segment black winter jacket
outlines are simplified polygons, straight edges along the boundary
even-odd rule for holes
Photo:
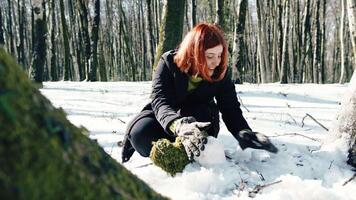
[[[173,50],[163,54],[157,66],[152,83],[152,93],[151,95],[152,101],[150,106],[159,122],[167,133],[170,133],[169,126],[174,120],[181,117],[180,113],[178,111],[180,108],[189,106],[193,108],[197,105],[203,104],[207,104],[215,99],[217,104],[218,110],[222,113],[222,118],[228,130],[235,136],[241,129],[251,129],[242,114],[240,107],[240,103],[238,102],[234,84],[232,82],[227,72],[222,81],[214,82],[202,81],[198,87],[190,94],[187,91],[189,78],[187,74],[180,71],[173,60],[175,53]]]

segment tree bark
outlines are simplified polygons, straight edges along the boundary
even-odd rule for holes
[[[51,68],[51,77],[52,81],[58,81],[59,79],[58,67],[57,58],[56,45],[57,47],[56,29],[57,29],[56,18],[56,1],[52,1],[51,4],[51,12],[52,10],[51,17],[52,22],[51,39],[51,64],[50,62]]]
[[[152,190],[148,185],[139,179],[112,158],[95,142],[85,135],[88,131],[83,128],[77,128],[66,119],[66,115],[62,109],[57,109],[33,86],[24,73],[10,56],[1,47],[0,52],[0,82],[1,88],[0,105],[0,132],[5,134],[0,134],[1,147],[0,152],[0,185],[0,194],[3,199],[129,199],[140,199],[144,200],[155,199],[166,199]]]
[[[353,68],[355,71],[356,67],[356,1],[354,0],[347,0],[347,10],[348,18],[350,33],[352,47],[353,61]]]
[[[4,45],[5,43],[4,32],[3,25],[4,27],[2,13],[2,9],[0,9],[0,45]]]
[[[45,2],[41,0],[42,1],[36,1],[33,6],[34,18],[35,22],[34,23],[34,39],[33,44],[34,42],[33,60],[30,71],[30,77],[34,82],[42,84],[43,79],[44,67],[46,59],[46,37],[47,33],[46,22],[44,19],[45,11]]]
[[[92,43],[91,47],[92,51],[90,62],[89,71],[89,81],[97,81],[98,77],[97,78],[98,59],[98,42],[99,34],[100,14],[100,0],[94,0],[94,16],[92,28],[92,40],[91,38]]]
[[[346,0],[341,0],[341,9],[340,26],[340,33],[339,37],[340,41],[340,47],[341,65],[341,69],[339,81],[340,84],[344,83],[346,78],[346,73],[345,58],[345,54],[344,37],[345,37],[344,32],[345,27],[344,29],[345,21],[344,23],[345,13],[345,8],[346,10],[345,4]]]
[[[64,56],[64,79],[65,81],[72,80],[72,74],[70,64],[70,48],[69,43],[68,28],[65,17],[65,10],[63,0],[61,0],[59,1],[60,5],[60,13],[62,29],[63,46]]]
[[[269,79],[267,74],[268,72],[267,67],[268,63],[267,58],[266,39],[265,34],[265,27],[263,19],[264,13],[263,6],[263,2],[260,0],[256,0],[257,10],[258,30],[257,36],[258,44],[258,48],[259,66],[261,79],[261,83],[267,83]]]
[[[196,14],[196,9],[197,5],[196,0],[191,0],[191,23],[193,28],[197,23]]]
[[[184,0],[166,0],[164,5],[162,23],[160,27],[160,32],[159,43],[157,47],[157,52],[156,52],[154,68],[157,65],[160,58],[163,53],[169,50],[176,48],[181,40],[183,31],[184,13],[184,8],[186,1]]]
[[[322,49],[321,40],[322,36],[321,34],[320,15],[320,0],[316,0],[315,3],[315,9],[314,7],[315,15],[315,25],[314,30],[315,28],[314,35],[314,44],[313,63],[313,83],[319,83],[319,76],[321,69],[321,47]]]
[[[307,0],[304,7],[303,20],[303,24],[302,31],[303,37],[302,44],[301,59],[299,69],[299,83],[302,83],[306,81],[306,75],[305,77],[306,71],[306,62],[308,51],[308,45],[310,38],[311,40],[310,27],[310,17],[311,19],[310,12],[310,6],[311,0]]]
[[[287,74],[288,76],[288,69],[290,66],[288,58],[289,57],[288,50],[288,44],[289,36],[288,38],[289,32],[289,26],[290,8],[290,0],[286,0],[285,3],[285,22],[283,34],[283,44],[281,68],[280,77],[280,82],[281,84],[285,84],[288,83]]]
[[[224,13],[225,15],[224,10],[224,0],[216,0],[216,10],[215,23],[219,25],[224,31],[225,29],[225,24]]]
[[[234,34],[234,39],[232,57],[232,80],[236,83],[240,84],[243,82],[242,75],[243,71],[242,69],[247,66],[245,66],[246,62],[245,61],[245,55],[246,55],[244,51],[245,42],[244,37],[245,25],[248,2],[247,0],[240,0],[238,6],[237,17]]]
[[[152,21],[153,17],[152,15],[151,0],[146,0],[147,7],[146,14],[146,18],[145,16],[146,21],[145,26],[146,35],[147,51],[148,49],[147,55],[147,59],[148,59],[151,70],[154,63],[154,53],[153,34],[153,25]]]

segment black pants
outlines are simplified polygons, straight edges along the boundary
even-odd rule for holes
[[[154,114],[149,105],[145,107],[143,111],[132,120],[128,127],[125,138],[123,151],[122,155],[123,163],[129,160],[135,149],[142,157],[148,157],[150,153],[152,147],[152,143],[162,138],[165,138],[173,142],[176,138],[170,134],[165,132],[163,128],[157,120]],[[219,130],[219,112],[215,103],[213,102],[204,104],[192,105],[182,107],[178,112],[182,117],[187,116],[193,116],[197,121],[204,122],[211,122],[212,124],[207,133],[211,136],[217,137]]]

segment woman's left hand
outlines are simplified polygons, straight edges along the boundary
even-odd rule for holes
[[[267,136],[261,133],[252,131],[248,129],[243,129],[245,130],[241,130],[238,134],[234,135],[235,137],[238,141],[240,146],[243,150],[249,147],[251,148],[258,149],[263,149],[273,153],[277,153],[278,152],[278,148],[270,142],[270,141]]]

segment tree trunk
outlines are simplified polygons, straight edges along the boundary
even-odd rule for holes
[[[351,65],[355,66],[353,68],[355,71],[356,67],[356,1],[354,0],[347,0],[347,9],[348,19],[350,32],[351,44],[352,44],[353,64]]]
[[[89,69],[91,53],[91,48],[89,30],[89,21],[88,19],[89,15],[87,1],[85,0],[79,0],[79,13],[80,17],[81,29],[83,39],[84,47],[84,55],[85,59],[84,64],[85,62],[85,67],[82,71],[82,78],[89,80]]]
[[[319,83],[319,76],[321,69],[321,40],[322,36],[321,34],[320,15],[320,0],[316,0],[315,2],[315,6],[314,10],[315,12],[315,16],[314,39],[314,44],[313,63],[313,83]]]
[[[72,80],[72,74],[70,64],[70,49],[69,42],[68,29],[65,17],[65,13],[63,0],[61,0],[59,1],[60,5],[60,14],[61,18],[62,32],[64,56],[64,79],[65,81]]]
[[[97,78],[98,59],[98,43],[99,33],[100,13],[100,0],[94,0],[94,16],[92,28],[92,40],[91,38],[92,43],[91,47],[92,51],[90,62],[89,73],[89,81],[97,81],[98,76]]]
[[[51,75],[52,81],[58,81],[59,79],[59,77],[57,65],[58,65],[57,60],[57,55],[56,48],[57,44],[56,31],[57,27],[56,20],[56,1],[52,1],[51,4],[51,11],[52,9],[51,18],[52,22],[51,39],[51,65]]]
[[[4,31],[3,26],[4,26],[3,22],[2,11],[0,8],[0,45],[4,45],[5,44]]]
[[[123,37],[121,37],[124,43],[125,44],[120,46],[124,46],[126,47],[121,49],[124,50],[121,52],[126,52],[124,57],[128,59],[128,66],[131,68],[126,70],[128,71],[131,70],[131,74],[130,76],[127,72],[126,76],[131,77],[132,82],[133,81],[136,81],[136,67],[134,63],[134,60],[132,52],[132,39],[129,35],[128,27],[127,25],[127,21],[124,10],[123,9],[122,4],[120,4],[120,18],[121,16],[120,24],[120,28],[122,32],[120,35],[123,35]],[[122,54],[121,54],[122,56],[124,55]]]
[[[281,67],[280,78],[280,82],[281,84],[285,84],[288,83],[287,75],[288,75],[289,62],[288,58],[289,56],[288,52],[289,28],[290,7],[290,0],[286,0],[285,3],[285,22],[283,34],[283,43],[282,58]]]
[[[248,0],[240,0],[238,6],[237,17],[234,34],[233,52],[232,55],[232,80],[236,83],[240,84],[243,82],[242,77],[243,70],[242,69],[247,66],[245,66],[245,57],[246,53],[243,51],[245,45],[244,36],[246,16],[248,4]]]
[[[17,48],[18,56],[18,60],[21,65],[25,71],[27,68],[27,62],[25,50],[25,32],[27,27],[26,23],[26,19],[25,2],[24,0],[18,0],[18,12],[19,34],[19,44]]]
[[[147,4],[146,17],[145,16],[146,21],[145,26],[146,35],[147,51],[148,49],[147,56],[147,60],[148,58],[150,68],[152,69],[154,67],[152,67],[154,63],[154,55],[153,32],[153,25],[152,21],[153,17],[152,15],[151,0],[146,0]]]
[[[86,136],[84,128],[77,128],[66,119],[66,115],[62,109],[57,109],[33,86],[19,67],[15,63],[11,56],[6,54],[4,50],[0,48],[0,83],[1,87],[0,126],[0,132],[5,134],[0,134],[1,147],[0,152],[0,181],[1,185],[0,190],[1,198],[6,199],[97,199],[166,199],[152,190],[148,185],[139,179],[121,165],[114,160],[95,142]]]
[[[340,84],[344,83],[346,78],[346,73],[345,58],[345,54],[344,37],[345,37],[344,33],[344,29],[345,21],[344,23],[345,11],[346,7],[345,6],[345,1],[347,0],[341,0],[341,9],[340,26],[340,33],[339,37],[340,41],[340,47],[341,65],[341,69],[339,81]]]
[[[33,57],[33,61],[31,65],[30,74],[30,78],[37,83],[43,84],[42,83],[43,79],[44,67],[46,59],[46,37],[47,33],[46,22],[44,19],[45,11],[45,2],[43,1],[39,1],[34,3],[33,7],[34,17],[35,22],[34,23],[34,40],[33,42],[34,46]]]
[[[184,15],[184,9],[186,1],[184,0],[166,0],[164,5],[162,23],[160,27],[160,31],[159,44],[158,43],[155,59],[154,70],[162,54],[167,51],[173,49],[177,47],[182,38],[183,29]]]
[[[9,0],[8,1],[8,23],[7,21],[8,28],[7,28],[9,35],[9,39],[8,43],[10,52],[14,57],[17,57],[16,50],[15,45],[16,47],[16,35],[13,29],[13,11],[13,2],[15,1]]]
[[[267,72],[268,74],[267,65],[268,65],[267,56],[266,41],[265,32],[264,17],[263,2],[260,0],[256,0],[257,10],[258,30],[258,38],[257,36],[258,44],[258,48],[259,66],[260,70],[261,82],[264,83],[268,82],[268,77]]]
[[[197,5],[196,0],[191,0],[191,23],[193,28],[197,23],[196,14],[196,9]]]
[[[225,29],[225,24],[224,13],[225,15],[224,10],[224,0],[216,0],[216,10],[215,23],[219,25],[224,31]]]
[[[311,19],[310,12],[310,6],[311,0],[307,0],[304,7],[303,20],[303,24],[302,31],[303,37],[302,44],[301,59],[299,69],[300,70],[299,75],[299,83],[302,83],[306,81],[306,75],[305,77],[306,71],[306,62],[308,51],[308,45],[310,38],[311,40],[310,27],[310,17]]]

